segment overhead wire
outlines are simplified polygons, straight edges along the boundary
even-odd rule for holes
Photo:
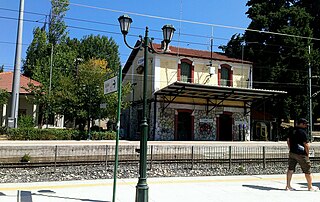
[[[207,43],[203,43],[191,41],[181,41],[180,39],[180,35],[181,35],[204,38],[211,38],[212,36],[208,37],[208,36],[197,35],[193,34],[187,34],[181,33],[179,30],[179,39],[177,40],[171,40],[174,42],[178,42],[178,47],[180,47],[180,42],[188,45],[193,44],[193,45],[208,46]],[[90,28],[88,28],[77,26],[69,25],[68,27],[70,28],[83,30],[99,32],[111,34],[120,35],[120,33],[116,32],[111,32],[109,31]],[[76,18],[65,17],[65,19],[68,19],[76,21],[92,23],[101,24],[111,26],[119,26],[114,24],[109,23],[87,20]],[[85,4],[80,4],[70,3],[70,5],[79,6],[96,9],[100,9],[109,11],[114,12],[122,12],[128,13],[128,12],[111,9],[97,7],[84,5]],[[33,12],[25,11],[26,13],[43,16],[47,16],[46,14]],[[131,13],[134,14],[148,17],[159,18],[156,16],[146,15],[137,13]],[[0,8],[0,9],[14,12],[18,12],[18,10],[4,8]],[[180,16],[179,22],[181,27],[181,22],[183,22],[182,17],[183,16]],[[215,39],[226,40],[230,40],[228,39],[215,37]],[[211,26],[212,29],[215,25],[213,24],[206,24]],[[134,35],[130,34],[127,36],[132,37],[137,37]],[[132,27],[134,29],[142,29],[144,28]],[[13,18],[7,17],[7,19],[15,19]],[[32,20],[24,20],[27,21],[31,22],[33,21]],[[39,20],[35,20],[34,22],[39,22]],[[215,45],[213,46],[219,47],[219,45]],[[161,32],[157,30],[153,31],[159,32]],[[204,23],[200,23],[198,24],[202,24]],[[284,35],[286,34],[281,34]],[[298,37],[300,36],[295,36]]]
[[[268,31],[251,29],[233,26],[217,24],[202,22],[187,20],[172,18],[160,16],[146,14],[134,12],[118,10],[115,9],[105,8],[94,6],[87,5],[83,4],[73,3],[69,2],[69,6],[70,5],[81,7],[107,11],[119,13],[124,13],[132,15],[150,18],[177,22],[181,22],[199,25],[211,26],[216,27],[222,28],[233,29],[244,31],[256,32],[261,33],[284,36],[298,38],[313,40],[320,41],[320,39],[318,38],[302,36],[277,32]]]
[[[102,30],[92,28],[88,28],[79,26],[67,25],[67,27],[71,28],[84,30],[89,31],[93,31],[97,32],[113,34],[117,35],[121,35],[121,33]],[[85,22],[99,24],[117,27],[120,26],[115,24],[89,20],[87,20],[76,18],[65,17],[65,19],[68,19],[81,22]],[[177,42],[187,44],[191,44],[205,46],[209,45],[207,43],[203,43],[190,41],[182,41],[179,39],[177,40],[172,40],[173,42]],[[179,30],[179,36],[182,35],[186,36],[202,38],[211,39],[212,37],[213,36],[195,35],[197,34],[181,33]],[[24,19],[24,21],[29,22],[41,23],[41,24],[46,22],[43,22],[45,21]],[[25,11],[26,13],[43,16],[47,16],[46,14],[33,12],[27,11]],[[0,18],[4,19],[13,20],[18,20],[18,18],[4,16],[0,16]],[[18,12],[18,10],[4,8],[0,7],[0,10],[6,10],[14,12]],[[229,40],[229,39],[218,37],[214,37],[215,40],[219,39],[220,40]],[[133,25],[132,29],[139,29],[143,30],[145,28],[134,27]],[[128,34],[129,37],[136,37],[139,35]],[[270,45],[278,46],[282,46],[284,45],[268,44],[268,46]],[[156,30],[152,30],[156,32],[160,32],[162,31]],[[219,45],[214,45],[215,47],[219,47]],[[159,38],[154,38],[160,40],[162,40]]]
[[[67,25],[68,28],[79,29],[81,30],[92,31],[98,32],[111,34],[118,35],[122,35],[122,34],[118,32],[114,32],[103,30],[91,28],[88,28],[79,26]],[[199,45],[203,46],[207,46],[207,44],[205,43],[196,42],[188,41],[182,41],[180,40],[179,42],[187,44]],[[37,23],[42,24],[46,22],[42,21],[36,20],[31,20],[24,18],[23,21],[28,22]],[[18,20],[18,18],[4,16],[0,16],[0,19],[14,20]],[[130,34],[126,35],[129,37],[138,37],[138,35]],[[171,40],[174,42],[178,42],[178,40]],[[160,40],[162,39],[158,38],[154,37],[156,38],[155,39]],[[198,35],[198,37],[202,37],[200,36]],[[215,46],[218,47],[218,45]]]
[[[82,4],[74,3],[70,3],[70,5],[88,8],[92,9],[96,9],[120,13],[125,13],[133,15],[151,18],[158,19],[175,21],[180,23],[185,22],[183,23],[188,23],[200,25],[204,25],[214,27],[219,27],[223,28],[236,29],[246,31],[256,31],[256,32],[272,34],[284,36],[301,38],[315,40],[320,40],[320,39],[316,38],[293,35],[274,32],[255,30],[237,27],[231,26],[221,25],[209,23],[197,22],[195,21],[183,20],[181,16],[180,19],[171,18],[151,15],[131,12],[112,9],[86,5]],[[78,26],[68,25],[69,28],[100,32],[118,35],[122,33],[114,32],[109,31],[82,27]],[[75,21],[93,23],[111,26],[119,26],[114,24],[83,19],[75,18],[65,17],[65,19],[73,20]],[[203,43],[192,42],[186,41],[181,41],[180,39],[176,41],[174,40],[172,41],[190,44],[207,46],[209,44]],[[203,38],[211,38],[212,36],[208,37],[208,36],[197,35],[193,34],[179,33],[182,35]],[[39,13],[27,11],[24,12],[27,13],[36,15],[47,16],[46,14]],[[32,20],[24,19],[24,21],[28,22],[45,23],[38,20]],[[4,8],[0,8],[0,10],[5,10],[14,12],[18,12],[20,11],[12,9]],[[0,16],[1,19],[19,20],[16,18],[8,17]],[[129,34],[130,37],[136,37],[136,35]],[[137,29],[143,29],[145,28],[131,27]],[[230,40],[223,38],[217,38],[223,40]],[[4,43],[10,43],[12,42],[1,42]],[[157,29],[153,31],[159,32]]]
[[[111,26],[115,27],[119,27],[119,25],[117,24],[115,24],[103,22],[91,20],[76,18],[68,17],[64,17],[64,19],[69,20],[83,22],[98,24]],[[181,35],[189,36],[193,37],[204,38],[211,38],[209,37],[204,35],[200,35],[188,33],[181,33]],[[35,12],[25,11],[23,12],[30,14],[43,16],[47,16],[47,14]],[[20,12],[17,10],[13,9],[9,9],[1,7],[0,6],[0,10],[5,10],[15,12]],[[146,28],[132,26],[131,28],[134,29],[143,30]],[[220,37],[216,37],[216,39],[223,40],[229,41],[228,40],[230,39]],[[159,30],[149,29],[150,31],[162,33],[163,32]]]

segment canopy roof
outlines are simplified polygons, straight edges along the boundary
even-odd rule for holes
[[[282,94],[286,94],[288,92],[282,91],[269,90],[261,89],[239,88],[233,87],[221,86],[217,86],[198,84],[189,83],[181,82],[177,81],[167,86],[166,87],[155,92],[155,95],[175,96],[182,97],[187,97],[207,99],[214,99],[232,101],[240,101],[249,102],[254,101],[258,99],[263,99]]]

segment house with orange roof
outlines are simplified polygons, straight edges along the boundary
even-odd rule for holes
[[[276,135],[271,120],[256,120],[251,115],[251,107],[253,103],[280,95],[286,94],[287,92],[252,88],[253,76],[253,62],[228,57],[219,53],[171,46],[162,54],[152,52],[148,54],[147,94],[147,107],[148,139],[166,141],[177,140],[181,141],[196,140],[225,141],[245,141],[256,140],[254,136],[264,140],[274,140]],[[141,121],[143,117],[142,110],[144,71],[144,49],[133,49],[123,69],[123,83],[132,83],[132,93],[124,99],[131,102],[131,107],[122,112],[121,127],[125,132],[125,136],[129,139],[139,139]],[[154,49],[159,52],[164,50],[161,44],[154,44]]]
[[[27,115],[29,115],[33,117],[35,124],[39,123],[38,122],[38,117],[39,109],[38,105],[35,104],[30,102],[28,98],[31,98],[33,95],[25,89],[28,89],[28,84],[31,83],[35,86],[39,86],[42,85],[38,82],[22,75],[21,74],[20,81],[20,92],[19,101],[18,116]],[[1,73],[0,74],[0,89],[1,89],[5,90],[11,94],[12,93],[13,73],[14,72],[3,72]],[[3,104],[0,108],[0,125],[3,126],[8,126],[8,119],[11,107],[10,98],[10,96],[7,104]]]

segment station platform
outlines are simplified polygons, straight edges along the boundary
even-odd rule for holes
[[[171,178],[148,178],[149,194],[149,202],[251,202],[285,202],[283,201],[298,202],[304,201],[313,202],[320,202],[320,191],[316,192],[307,191],[306,181],[303,174],[293,174],[292,185],[297,190],[293,191],[285,191],[285,174],[282,175],[255,175],[233,176],[186,177],[180,178],[173,177]],[[44,182],[30,183],[0,184],[0,201],[3,202],[101,202],[111,202],[113,190],[113,179],[100,179],[102,180],[82,181]],[[117,179],[116,198],[116,202],[134,202],[136,189],[137,179]],[[320,173],[313,174],[313,185],[320,187]]]

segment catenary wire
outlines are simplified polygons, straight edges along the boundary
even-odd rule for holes
[[[261,33],[284,36],[298,38],[313,40],[320,41],[320,39],[318,38],[301,36],[297,35],[288,34],[276,32],[251,29],[233,26],[223,25],[210,23],[200,22],[188,20],[179,19],[166,17],[152,15],[139,13],[134,12],[124,11],[113,9],[105,8],[94,6],[87,5],[83,4],[73,3],[70,2],[69,5],[88,8],[113,12],[120,13],[124,13],[137,16],[152,18],[157,19],[166,20],[170,21],[181,22],[199,25],[203,25],[217,27],[223,28],[234,29],[244,31],[256,32]]]

